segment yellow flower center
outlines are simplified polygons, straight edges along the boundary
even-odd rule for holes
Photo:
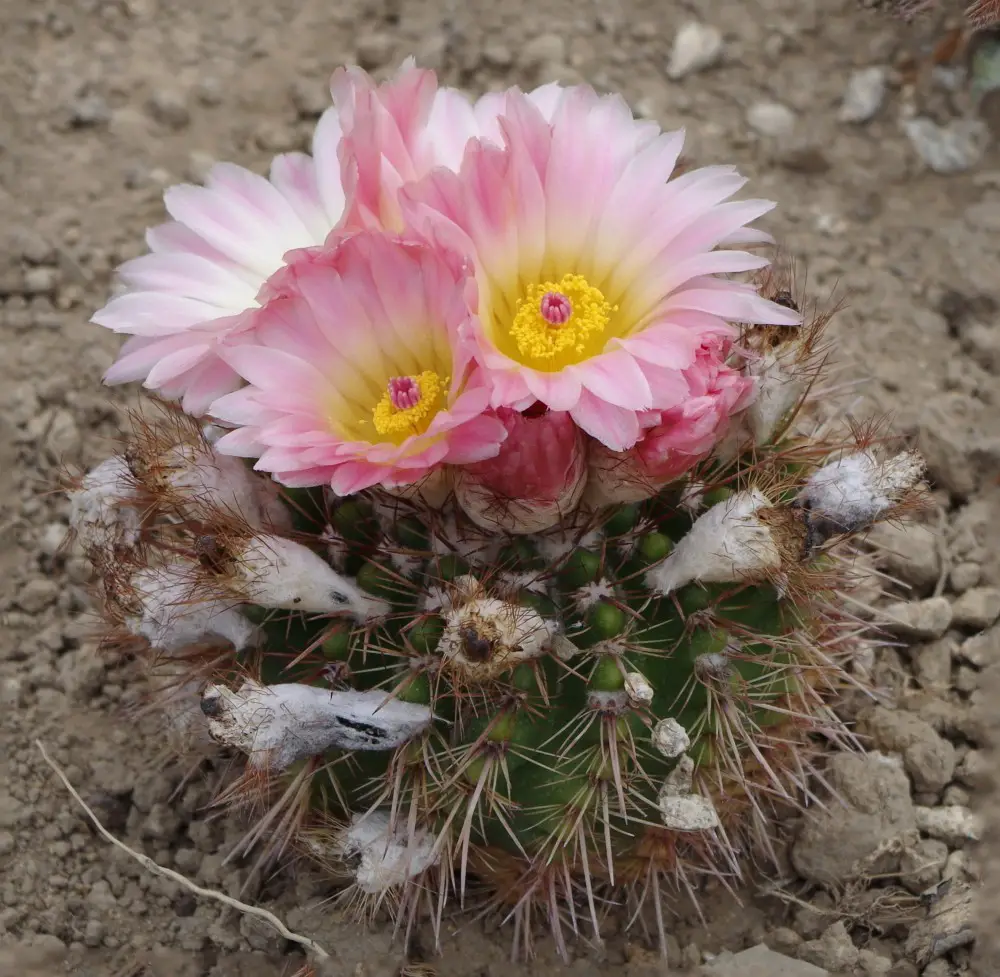
[[[509,332],[524,359],[535,361],[540,369],[558,368],[582,358],[591,340],[604,332],[617,307],[609,304],[600,290],[592,285],[582,275],[566,274],[558,283],[548,282],[529,285],[523,298],[518,300]]]
[[[378,434],[394,441],[400,441],[411,435],[421,433],[428,427],[449,381],[441,378],[435,371],[427,370],[416,376],[393,377],[388,381],[386,392],[372,412],[373,424]]]

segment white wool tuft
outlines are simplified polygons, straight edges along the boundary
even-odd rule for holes
[[[139,540],[142,517],[137,507],[142,499],[124,457],[112,456],[83,476],[80,488],[70,492],[70,523],[84,549],[108,549],[118,545],[133,547]]]
[[[255,642],[259,633],[257,627],[239,612],[232,602],[206,592],[197,584],[198,572],[194,565],[177,562],[163,566],[141,569],[129,579],[141,606],[141,614],[126,620],[126,626],[131,633],[147,639],[153,647],[168,652],[175,652],[213,635],[231,641],[238,652]]]
[[[210,732],[217,741],[246,753],[252,766],[279,772],[298,760],[321,755],[331,748],[365,751],[394,749],[427,728],[434,718],[429,707],[388,698],[382,691],[336,691],[293,683],[264,686],[248,679],[236,693],[221,685],[209,685],[202,698],[202,710],[208,717]]]
[[[770,529],[755,514],[771,505],[766,496],[755,488],[734,495],[710,508],[696,520],[691,529],[664,561],[653,568],[646,575],[647,584],[657,594],[667,594],[692,582],[731,582],[763,576],[781,566],[780,553]]]
[[[360,857],[360,862],[355,872],[355,883],[362,892],[372,895],[379,895],[394,887],[402,885],[434,865],[439,859],[440,853],[436,851],[433,841],[426,832],[418,830],[408,839],[392,829],[388,813],[378,811],[356,816],[341,840],[342,857]]]
[[[353,582],[340,574],[310,549],[285,538],[269,535],[259,535],[252,538],[238,555],[235,571],[238,589],[248,601],[265,607],[295,610],[317,614],[344,612],[361,621],[384,616],[389,610],[387,603],[367,594]]]

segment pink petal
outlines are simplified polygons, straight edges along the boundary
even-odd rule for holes
[[[580,428],[610,449],[616,451],[626,450],[634,445],[640,436],[640,425],[636,412],[608,404],[600,400],[584,389],[577,404],[570,412],[573,419]]]

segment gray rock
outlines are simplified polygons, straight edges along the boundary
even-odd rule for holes
[[[69,122],[75,128],[87,128],[107,124],[111,118],[111,110],[106,100],[101,96],[95,93],[89,93],[76,98],[69,106]]]
[[[978,563],[970,562],[962,562],[953,567],[949,576],[949,581],[953,590],[960,595],[980,582],[983,570]]]
[[[838,921],[827,928],[819,939],[805,943],[798,949],[798,955],[801,959],[828,971],[845,972],[854,967],[859,958],[859,952],[851,940],[843,921]]]
[[[940,572],[939,537],[925,525],[902,525],[883,523],[873,528],[868,537],[869,543],[876,549],[876,564],[893,575],[923,591],[932,587],[937,582]]]
[[[900,879],[903,885],[914,894],[920,894],[940,881],[944,867],[948,857],[948,846],[938,839],[920,839],[916,844],[907,848],[902,855],[900,866]]]
[[[501,42],[496,40],[491,40],[485,44],[482,54],[484,63],[490,67],[502,70],[509,69],[514,62],[514,57],[509,47]]]
[[[953,622],[955,626],[980,631],[991,626],[1000,618],[1000,589],[993,587],[975,587],[968,590],[952,604]]]
[[[925,965],[960,947],[970,944],[975,940],[973,894],[970,886],[960,883],[955,885],[938,901],[933,904],[926,918],[914,924],[910,931],[905,947],[906,955],[915,960],[918,964]]]
[[[59,588],[55,581],[47,578],[38,578],[28,581],[21,589],[17,598],[18,605],[29,614],[36,614],[40,613],[53,604],[59,595]]]
[[[882,624],[888,630],[901,636],[920,639],[940,638],[950,627],[952,619],[952,608],[950,602],[945,597],[933,597],[925,600],[913,602],[896,602],[888,605],[883,609]]]
[[[916,790],[936,793],[949,783],[953,776],[957,761],[954,746],[938,734],[929,723],[909,712],[878,706],[867,716],[865,724],[877,747],[883,751],[901,754],[907,771],[912,778]]]
[[[795,113],[786,106],[780,103],[771,101],[760,101],[753,104],[748,110],[746,116],[747,123],[751,129],[760,135],[775,138],[786,137],[790,135],[795,128],[796,120]]]
[[[887,977],[893,966],[892,959],[881,955],[870,950],[864,949],[859,952],[858,966],[863,977]]]
[[[904,120],[903,129],[920,158],[928,168],[939,174],[952,174],[966,171],[975,166],[982,158],[989,136],[989,129],[981,120],[964,118],[956,119],[943,126],[926,117],[917,117]]]
[[[995,767],[980,750],[970,749],[962,759],[956,771],[956,779],[961,783],[974,790],[982,790],[989,786],[995,773]]]
[[[914,810],[916,825],[921,832],[931,837],[943,841],[951,847],[958,848],[970,841],[978,841],[982,834],[983,823],[980,816],[967,808],[959,806],[937,807],[927,807],[917,806]]]
[[[176,89],[166,88],[156,90],[151,96],[147,104],[147,108],[152,118],[164,125],[176,130],[184,129],[190,122],[190,114],[184,94]]]
[[[884,100],[887,84],[887,73],[884,67],[874,66],[855,71],[850,77],[838,116],[841,122],[859,124],[868,122],[877,114]]]
[[[987,667],[1000,659],[1000,625],[996,625],[981,633],[973,636],[962,643],[957,650],[957,657],[979,668]]]
[[[918,971],[915,965],[911,962],[907,960],[899,960],[893,966],[885,977],[919,977]]]
[[[898,866],[899,857],[886,850],[872,865],[866,863],[881,846],[889,847],[887,843],[912,836],[916,828],[916,819],[910,796],[910,785],[899,759],[874,752],[866,755],[838,754],[831,759],[826,775],[836,796],[829,799],[824,807],[813,807],[804,814],[799,834],[791,850],[793,867],[806,879],[823,884],[835,884],[852,878],[860,865],[868,872],[894,871]]]
[[[192,182],[198,184],[204,183],[216,160],[210,153],[200,150],[192,150],[188,155],[187,164],[185,168],[185,177]]]
[[[60,685],[70,698],[79,702],[84,702],[92,698],[100,691],[105,675],[105,665],[93,648],[85,648],[59,658]]]
[[[566,40],[562,34],[552,33],[538,34],[530,40],[520,49],[519,62],[521,67],[530,71],[537,71],[548,66],[565,64],[567,53]]]
[[[914,670],[922,688],[946,690],[951,683],[952,661],[958,650],[959,640],[952,632],[939,639],[916,647],[912,651]]]
[[[50,295],[54,293],[59,283],[59,273],[56,268],[45,266],[31,267],[24,273],[23,286],[26,295]]]
[[[763,943],[736,954],[725,952],[703,966],[700,972],[705,977],[831,977],[828,971],[805,961],[789,958],[769,949]]]
[[[688,75],[713,67],[720,61],[723,48],[723,35],[716,27],[695,21],[689,21],[682,25],[675,38],[666,69],[667,77],[676,81]]]

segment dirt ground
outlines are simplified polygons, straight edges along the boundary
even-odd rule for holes
[[[975,719],[993,700],[980,678],[1000,651],[1000,626],[989,627],[991,588],[1000,587],[1000,278],[1000,157],[989,147],[959,172],[939,174],[926,167],[901,121],[915,115],[945,126],[968,111],[960,69],[947,65],[911,84],[942,30],[932,21],[907,29],[845,0],[463,0],[204,0],[197,4],[160,0],[0,0],[0,777],[0,974],[189,977],[257,977],[294,973],[302,958],[263,928],[150,875],[106,845],[87,827],[32,745],[40,738],[114,833],[206,886],[238,894],[248,870],[223,860],[239,829],[204,812],[220,769],[172,764],[156,727],[128,717],[143,691],[137,675],[96,657],[84,561],[60,550],[68,507],[54,489],[60,465],[97,463],[110,451],[125,398],[99,386],[117,340],[86,320],[107,298],[113,266],[143,250],[143,228],[162,219],[161,190],[173,181],[198,180],[213,159],[233,160],[261,170],[274,152],[306,147],[332,68],[349,61],[383,72],[409,54],[471,91],[558,78],[622,91],[638,113],[689,130],[689,154],[697,163],[732,162],[752,178],[751,193],[780,201],[769,228],[807,264],[810,287],[821,298],[836,288],[848,305],[835,321],[838,384],[854,382],[858,415],[883,414],[926,451],[937,504],[923,535],[887,558],[907,601],[940,593],[961,612],[941,639],[880,650],[875,672],[951,759],[947,782],[913,787],[917,809],[978,806],[988,778],[986,724]],[[844,908],[843,893],[791,881],[798,905],[746,891],[744,904],[708,891],[704,925],[682,907],[669,952],[677,970],[759,942],[834,970],[873,977],[945,977],[966,972],[979,953],[981,974],[1000,972],[984,938],[930,961],[907,949],[908,923],[874,923],[877,912]],[[385,924],[366,930],[340,918],[322,881],[305,868],[285,872],[248,894],[335,952],[336,973],[365,977],[396,974],[404,959]],[[534,964],[511,968],[508,935],[477,921],[454,924],[434,965],[442,977],[564,972],[545,940]],[[624,938],[612,916],[604,948],[578,947],[575,974],[664,974],[641,937]],[[679,28],[694,19],[722,31],[719,63],[673,80],[667,68]],[[883,67],[887,86],[870,121],[844,121],[841,103],[856,71]],[[904,889],[975,883],[975,862],[953,838],[947,866]],[[934,914],[934,897],[923,896],[912,919]],[[851,938],[827,929],[838,917],[846,921]],[[988,608],[979,618],[966,607],[978,600]]]

